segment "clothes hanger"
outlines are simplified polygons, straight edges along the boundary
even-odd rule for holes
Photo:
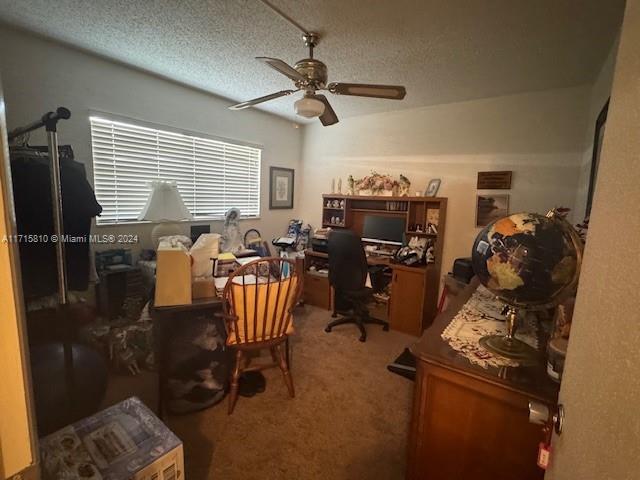
[[[24,134],[16,137],[10,142],[9,148],[10,152],[10,157],[12,161],[21,158],[36,158],[40,159],[47,156],[47,154],[35,149],[31,148],[28,143],[30,135],[30,133],[28,132]]]
[[[33,146],[29,145],[29,141],[30,133],[29,132],[14,138],[10,143],[10,152],[20,158],[48,158],[48,146]],[[59,145],[58,149],[59,153],[59,159],[64,161],[69,160],[75,160],[74,153],[71,145]]]

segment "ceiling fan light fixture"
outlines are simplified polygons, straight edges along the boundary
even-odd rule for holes
[[[318,34],[306,31],[280,10],[273,6],[266,0],[261,1],[285,19],[303,31],[303,39],[309,50],[308,57],[298,61],[293,67],[280,59],[268,57],[257,57],[255,58],[293,81],[296,89],[284,90],[230,106],[230,110],[240,110],[264,103],[300,91],[304,91],[304,97],[294,103],[295,114],[307,118],[318,118],[323,127],[337,124],[339,120],[328,99],[320,92],[327,91],[332,94],[393,100],[401,100],[405,98],[406,90],[404,86],[398,85],[368,84],[337,82],[327,83],[328,77],[328,70],[325,64],[314,57],[313,50],[317,46],[319,38]]]
[[[310,96],[305,96],[294,103],[294,105],[296,114],[307,118],[311,118],[318,117],[324,113],[325,107],[323,102]]]

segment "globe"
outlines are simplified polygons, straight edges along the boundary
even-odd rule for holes
[[[496,335],[482,338],[481,344],[490,350],[510,358],[529,357],[534,354],[526,344],[515,339],[516,309],[521,308],[534,309],[551,307],[565,296],[573,292],[577,284],[582,254],[582,242],[570,224],[553,211],[545,216],[534,213],[517,213],[499,219],[488,225],[478,235],[472,248],[472,262],[475,273],[484,286],[511,307],[507,312],[508,332],[506,336]]]

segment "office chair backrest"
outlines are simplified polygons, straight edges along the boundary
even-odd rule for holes
[[[223,293],[223,308],[228,332],[227,345],[275,341],[282,338],[293,331],[292,312],[301,295],[301,273],[297,270],[295,261],[277,257],[267,257],[249,263],[234,271],[229,277]]]
[[[360,237],[354,232],[350,230],[333,230],[329,236],[328,245],[329,267],[329,279],[330,283],[336,290],[343,291],[355,291],[362,290],[365,286],[368,270],[366,255],[363,248]]]

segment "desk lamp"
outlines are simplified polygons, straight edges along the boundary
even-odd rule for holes
[[[151,237],[154,248],[157,248],[161,237],[173,235],[178,235],[183,233],[178,222],[185,220],[193,220],[193,217],[185,205],[175,182],[171,181],[156,180],[151,183],[151,190],[145,206],[139,215],[137,220],[144,220],[156,223],[151,233]]]

